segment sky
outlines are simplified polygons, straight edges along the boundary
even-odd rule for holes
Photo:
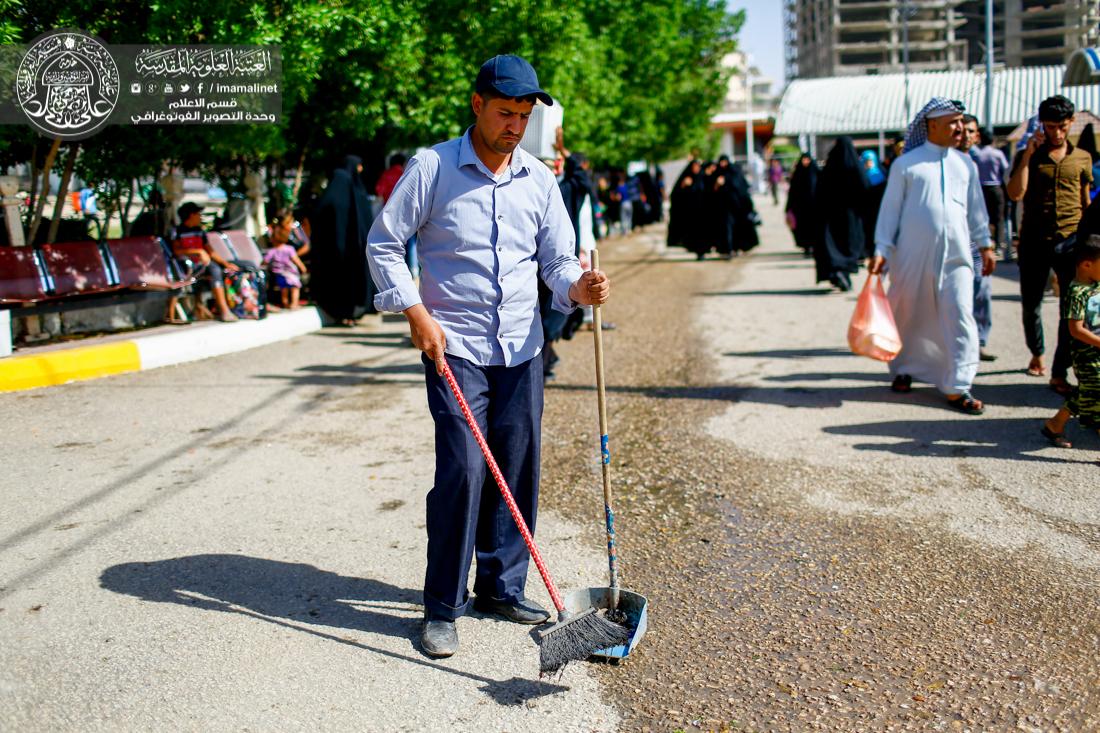
[[[748,53],[752,62],[764,74],[772,78],[775,82],[773,89],[777,91],[782,88],[784,77],[784,55],[782,21],[783,0],[726,0],[729,11],[746,10],[745,22],[740,31],[738,42],[740,49]]]

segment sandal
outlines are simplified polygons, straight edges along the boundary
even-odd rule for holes
[[[902,374],[895,377],[891,386],[891,390],[897,393],[908,393],[912,392],[912,376]]]
[[[1062,397],[1067,397],[1073,394],[1074,388],[1067,380],[1055,378],[1050,380],[1049,385],[1050,389]]]
[[[1042,435],[1047,438],[1051,445],[1055,447],[1067,449],[1072,448],[1072,443],[1066,439],[1064,433],[1056,433],[1044,424],[1041,429]]]
[[[952,408],[970,415],[982,415],[984,412],[984,404],[977,400],[969,392],[965,392],[954,398],[948,398],[948,403]]]

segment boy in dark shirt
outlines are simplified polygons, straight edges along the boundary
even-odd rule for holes
[[[1076,246],[1076,275],[1063,299],[1063,318],[1067,323],[1071,340],[1070,349],[1073,369],[1079,383],[1058,413],[1044,424],[1042,432],[1054,446],[1069,448],[1071,444],[1064,436],[1065,426],[1071,416],[1076,416],[1082,427],[1100,431],[1100,235],[1093,235]]]
[[[238,320],[229,308],[224,291],[224,271],[234,271],[238,269],[236,265],[223,259],[207,245],[201,219],[202,208],[192,202],[186,202],[178,208],[180,223],[171,238],[173,253],[178,259],[189,259],[195,267],[195,274],[208,280],[218,311],[220,320],[228,322]],[[188,322],[178,318],[175,312],[179,297],[174,296],[169,300],[166,318],[166,322],[175,324]],[[200,304],[196,311],[210,313]]]

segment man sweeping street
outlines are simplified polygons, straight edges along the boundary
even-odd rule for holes
[[[415,346],[423,351],[429,407],[435,421],[436,463],[434,485],[427,497],[427,564],[424,588],[425,621],[421,637],[423,651],[433,657],[449,657],[459,648],[455,620],[466,612],[469,602],[467,576],[476,550],[475,609],[523,624],[540,624],[549,618],[548,612],[524,596],[529,552],[487,470],[485,461],[441,372],[448,363],[487,440],[528,526],[534,531],[538,499],[543,383],[541,351],[543,338],[538,299],[539,277],[553,293],[553,307],[567,314],[579,305],[603,304],[609,297],[610,283],[604,272],[583,272],[575,256],[574,231],[553,174],[542,163],[518,147],[535,103],[553,104],[530,64],[518,56],[502,55],[489,60],[480,68],[471,104],[476,120],[464,135],[420,153],[410,161],[368,236],[369,267],[379,291],[374,304],[379,310],[406,314]],[[419,292],[405,261],[405,243],[417,236],[421,274]]]

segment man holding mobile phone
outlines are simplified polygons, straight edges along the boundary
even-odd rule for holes
[[[1064,96],[1056,95],[1043,101],[1039,107],[1039,128],[1029,141],[1007,185],[1008,196],[1015,201],[1024,201],[1018,257],[1024,332],[1032,356],[1027,369],[1029,376],[1045,376],[1043,357],[1045,350],[1041,312],[1042,300],[1052,269],[1058,278],[1060,292],[1065,293],[1074,276],[1071,257],[1068,264],[1059,262],[1055,247],[1076,231],[1083,212],[1089,203],[1089,185],[1092,180],[1092,161],[1088,153],[1073,146],[1067,138],[1076,112],[1073,103]],[[1068,326],[1060,320],[1057,345],[1052,367],[1050,385],[1057,392],[1064,395],[1072,389],[1067,379],[1070,363]]]

